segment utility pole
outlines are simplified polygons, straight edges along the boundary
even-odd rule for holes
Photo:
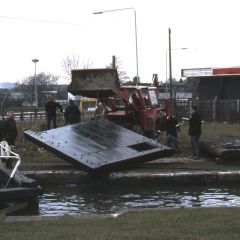
[[[112,59],[112,68],[115,69],[116,69],[116,58],[113,54]]]
[[[171,30],[170,27],[168,33],[169,31],[169,72],[170,88],[170,114],[174,113],[173,112],[173,106],[172,99],[173,101],[172,97],[173,95],[172,76],[172,66],[171,51]]]

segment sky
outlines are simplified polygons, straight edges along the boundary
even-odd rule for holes
[[[1,31],[0,44],[0,82],[16,82],[35,74],[35,68],[32,58],[40,59],[36,66],[37,73],[42,72],[60,76],[60,83],[69,83],[69,79],[63,70],[62,63],[67,56],[79,56],[80,61],[79,68],[89,64],[91,68],[103,68],[110,64],[114,54],[121,62],[122,70],[126,71],[131,80],[137,74],[135,22],[133,9],[109,12],[97,15],[92,12],[103,11],[126,8],[134,8],[136,12],[138,61],[138,71],[141,82],[151,82],[153,73],[158,75],[160,81],[166,80],[169,67],[167,62],[168,36],[168,29],[171,28],[172,61],[172,76],[178,80],[181,76],[181,68],[224,67],[240,66],[240,43],[239,12],[240,2],[236,0],[150,0],[89,0],[85,1],[81,0],[0,0],[0,27]]]

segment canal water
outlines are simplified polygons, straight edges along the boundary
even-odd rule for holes
[[[75,185],[64,186],[45,189],[43,195],[39,197],[39,202],[37,210],[31,211],[27,210],[21,211],[20,215],[60,216],[66,214],[115,214],[127,210],[151,208],[178,208],[183,207],[187,208],[196,207],[201,207],[240,206],[240,187],[198,187],[182,187],[172,188],[140,185],[130,186],[107,186],[83,188]]]

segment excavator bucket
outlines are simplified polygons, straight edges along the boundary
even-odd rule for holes
[[[72,70],[72,80],[68,88],[68,91],[74,95],[80,95],[91,98],[104,98],[113,96],[119,93],[120,91],[120,84],[117,70],[115,69],[83,69],[81,70]]]
[[[79,168],[90,173],[99,173],[119,170],[135,166],[139,163],[153,160],[162,157],[170,156],[173,152],[173,150],[164,145],[124,128],[107,120],[101,119],[96,119],[87,121],[77,124],[63,127],[41,132],[34,132],[29,130],[24,132],[26,138],[38,145],[43,147]]]

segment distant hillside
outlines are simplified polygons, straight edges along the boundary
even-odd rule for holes
[[[5,82],[0,82],[0,89],[10,89],[15,87],[15,83]]]

